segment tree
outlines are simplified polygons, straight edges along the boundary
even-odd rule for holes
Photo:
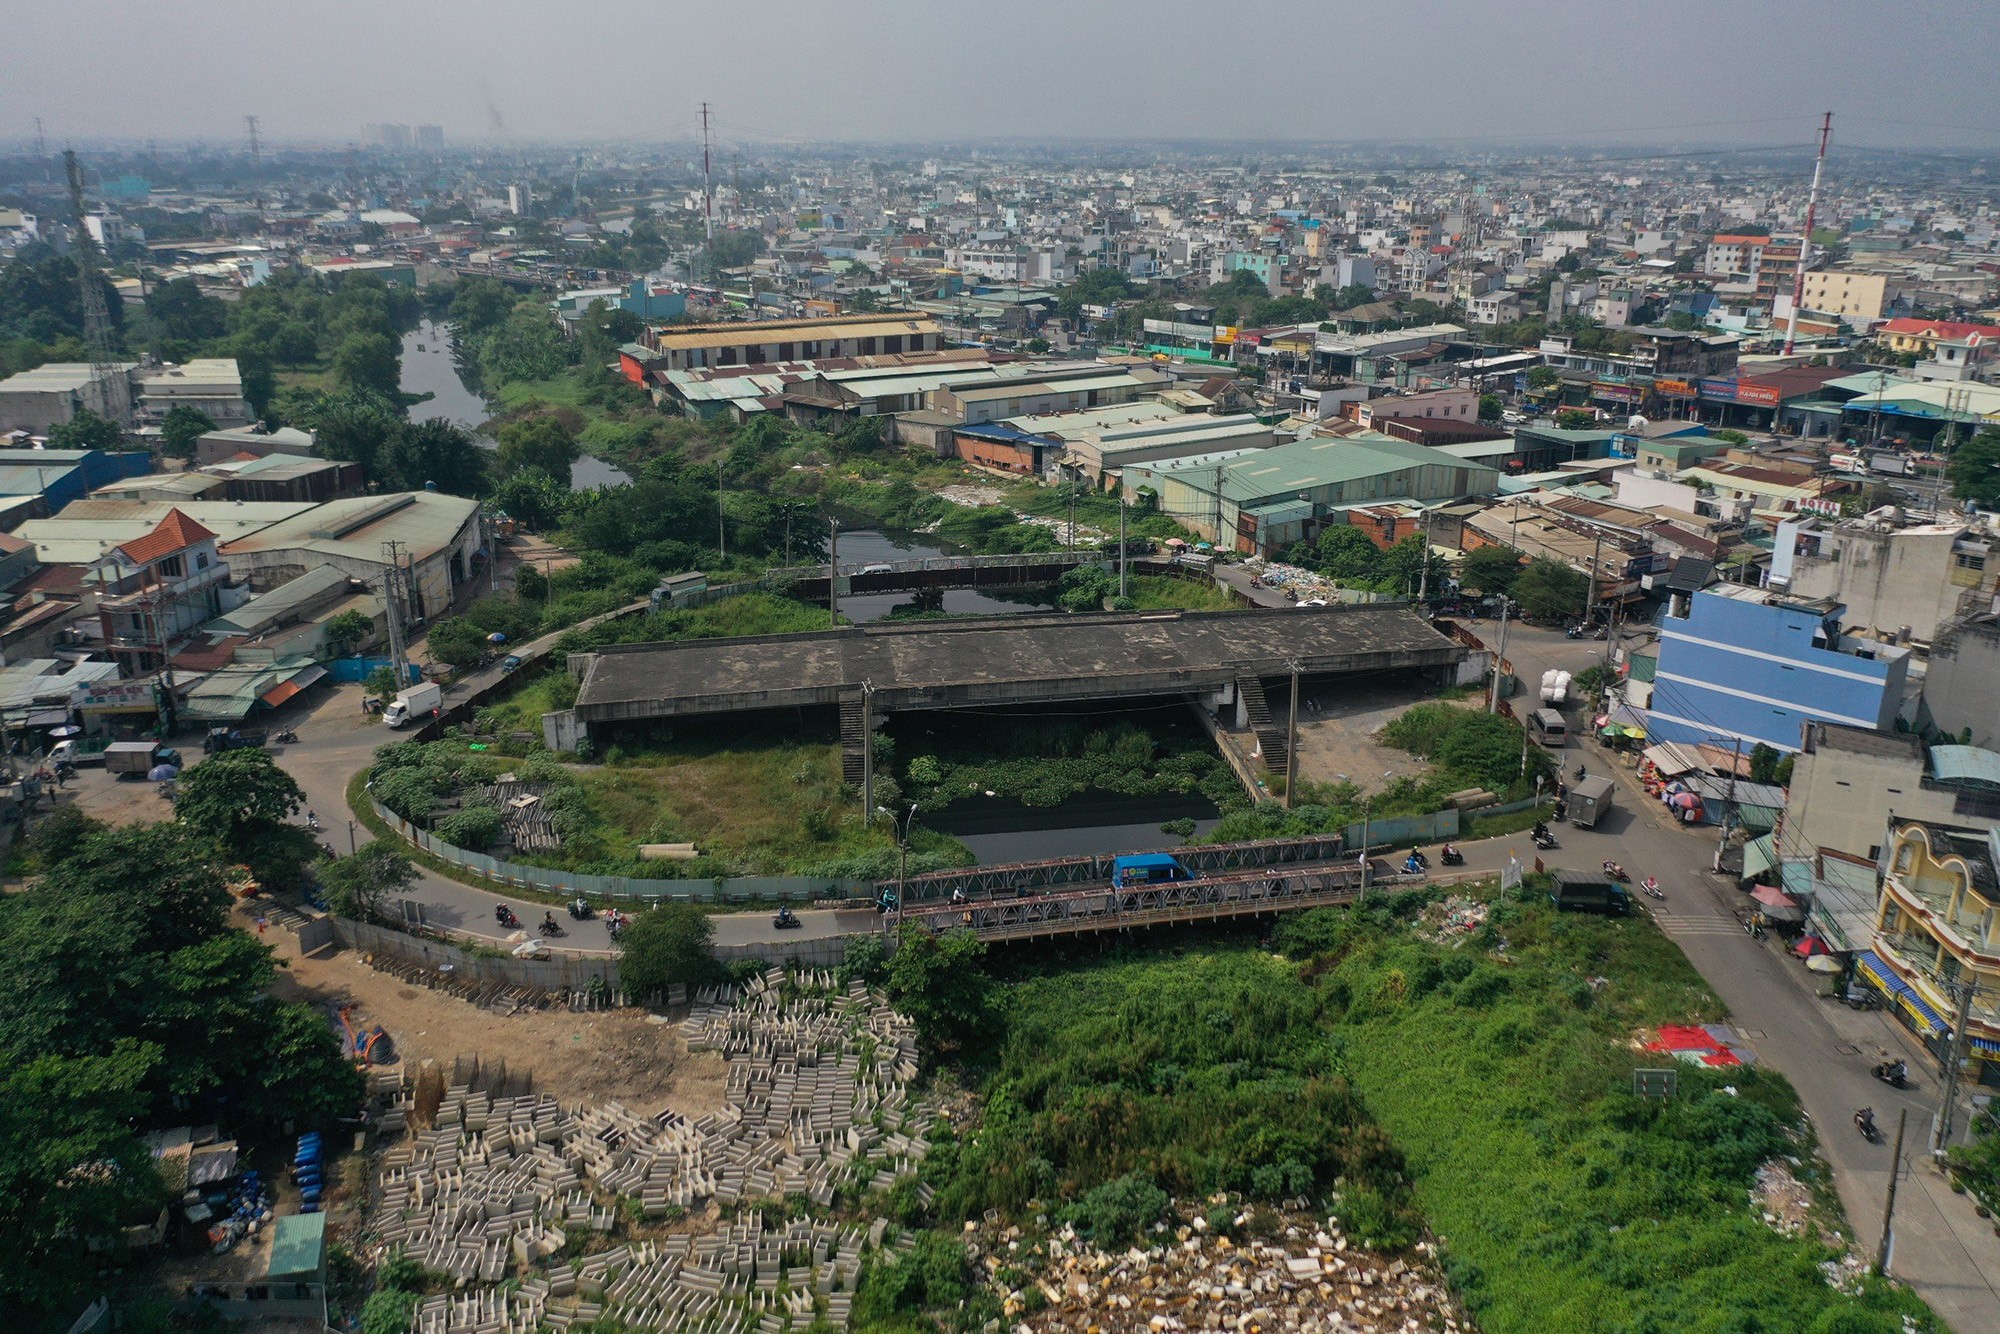
[[[374,921],[384,900],[406,889],[416,881],[418,874],[414,864],[391,843],[379,839],[368,844],[351,856],[333,859],[320,868],[319,877],[331,910],[341,916],[363,921]]]
[[[1330,525],[1322,530],[1313,549],[1313,558],[1317,568],[1331,577],[1344,583],[1357,583],[1377,578],[1382,562],[1383,552],[1360,528],[1347,524]]]
[[[337,380],[350,392],[375,394],[392,401],[399,391],[400,379],[399,353],[396,345],[387,335],[379,333],[354,333],[348,335],[337,347],[332,360],[332,370]]]
[[[439,418],[399,424],[389,439],[383,470],[385,483],[409,490],[419,490],[431,486],[450,495],[470,496],[480,494],[486,483],[487,451],[480,448],[470,432],[455,422]]]
[[[447,663],[459,671],[466,671],[481,665],[492,651],[487,636],[488,632],[463,616],[443,617],[433,623],[427,639],[428,651],[433,659]]]
[[[55,425],[47,435],[50,448],[80,450],[117,450],[123,442],[123,432],[115,422],[100,416],[89,408],[78,408],[69,421]]]
[[[176,820],[215,840],[232,855],[242,858],[253,844],[274,827],[283,824],[303,805],[304,795],[296,782],[263,749],[245,748],[218,754],[192,767],[179,781]]]
[[[569,487],[538,467],[526,467],[505,477],[494,491],[493,504],[496,509],[532,531],[544,531],[561,523],[572,494]]]
[[[1459,574],[1461,584],[1488,595],[1506,595],[1512,590],[1521,571],[1521,552],[1506,546],[1484,546],[1467,553],[1461,563]]]
[[[297,366],[311,362],[319,356],[319,341],[314,331],[305,321],[293,319],[280,324],[266,342],[269,355],[279,364]]]
[[[1546,557],[1537,557],[1517,576],[1512,595],[1527,616],[1548,620],[1565,620],[1585,616],[1590,583],[1583,574],[1556,560]]]
[[[386,465],[385,454],[400,422],[386,401],[372,394],[327,395],[311,403],[303,414],[302,424],[314,431],[317,451],[326,459],[359,463],[368,479],[380,481]]]
[[[1753,745],[1749,758],[1751,782],[1768,785],[1774,782],[1782,754],[1777,749],[1759,741]]]
[[[148,323],[156,340],[184,343],[197,343],[222,337],[227,331],[228,305],[220,299],[204,294],[193,278],[181,278],[160,283],[145,295],[144,305]]]
[[[182,404],[171,408],[162,422],[161,431],[161,452],[169,457],[190,458],[194,453],[196,440],[202,435],[217,430],[217,424],[204,411]]]
[[[141,1221],[167,1199],[165,1188],[131,1123],[143,1114],[148,1100],[140,1090],[160,1056],[156,1047],[125,1040],[101,1056],[70,1058],[46,1055],[0,1067],[0,1308],[70,1317],[72,1295],[97,1273],[97,1262],[84,1243],[113,1238],[122,1226]]]
[[[1377,295],[1372,287],[1359,283],[1342,286],[1333,294],[1332,305],[1336,311],[1343,311],[1374,302]]]
[[[468,277],[458,281],[452,292],[447,317],[461,338],[469,339],[486,333],[502,325],[512,312],[516,299],[512,291],[497,279],[481,277]]]
[[[1559,384],[1561,380],[1560,371],[1548,366],[1536,366],[1527,371],[1527,383],[1530,389],[1545,389]]]
[[[1589,430],[1597,423],[1593,414],[1587,410],[1566,408],[1557,413],[1556,422],[1558,428],[1568,430]]]
[[[691,903],[662,903],[636,916],[621,934],[620,978],[626,990],[638,997],[664,992],[669,985],[678,983],[691,987],[711,982],[720,972],[711,948],[713,928],[707,916]]]
[[[2000,430],[1986,428],[1957,448],[1951,455],[1946,474],[1952,485],[1954,495],[1960,499],[1978,504],[1983,509],[2000,508]]]
[[[894,1005],[915,1023],[920,1043],[932,1054],[964,1048],[986,1033],[992,1004],[992,981],[982,966],[986,947],[972,931],[949,931],[941,935],[914,924],[906,924],[889,964],[887,992]]]
[[[1498,422],[1504,413],[1504,402],[1498,394],[1482,394],[1478,401],[1478,419],[1482,422]]]
[[[582,453],[575,434],[555,415],[547,413],[504,424],[500,429],[498,454],[500,467],[505,475],[527,469],[538,469],[549,477],[567,479],[572,465]]]
[[[373,634],[374,623],[368,616],[357,610],[350,609],[335,616],[325,623],[324,633],[334,656],[345,656],[357,646],[363,643]]]

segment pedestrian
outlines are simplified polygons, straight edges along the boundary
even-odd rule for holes
[[[265,915],[260,914],[256,919],[255,923],[257,934],[261,937],[265,936],[268,920]]]

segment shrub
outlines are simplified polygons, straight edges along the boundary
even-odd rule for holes
[[[482,851],[499,839],[503,823],[501,814],[497,808],[486,802],[469,802],[458,812],[438,822],[436,829],[438,835],[452,845],[473,851]]]
[[[1071,1211],[1072,1222],[1100,1247],[1112,1249],[1123,1245],[1163,1217],[1170,1203],[1168,1194],[1143,1174],[1131,1173],[1099,1186],[1085,1194]]]
[[[880,984],[886,979],[889,954],[887,942],[881,934],[869,934],[849,938],[841,964],[835,975],[843,985],[858,979],[870,985]]]

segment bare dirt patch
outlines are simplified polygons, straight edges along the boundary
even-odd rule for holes
[[[449,1069],[456,1058],[477,1056],[486,1067],[504,1061],[510,1073],[531,1072],[534,1090],[554,1093],[563,1104],[615,1100],[647,1115],[666,1108],[696,1118],[721,1106],[727,1063],[714,1053],[690,1053],[677,1028],[638,1008],[577,1014],[564,1010],[532,1011],[509,1016],[481,1009],[444,993],[411,987],[389,974],[376,971],[351,949],[302,959],[289,932],[273,929],[265,937],[286,964],[274,988],[281,997],[327,1006],[353,1002],[358,1018],[385,1027],[396,1045],[398,1065],[413,1074],[427,1058]]]

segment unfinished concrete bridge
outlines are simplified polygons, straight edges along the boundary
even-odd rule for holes
[[[887,714],[1171,696],[1186,699],[1208,718],[1256,728],[1267,764],[1282,767],[1288,735],[1282,706],[1274,710],[1264,687],[1273,678],[1327,679],[1386,670],[1436,674],[1448,686],[1470,654],[1401,603],[1351,606],[1260,608],[1239,611],[1024,615],[908,623],[883,622],[801,634],[609,646],[569,658],[580,685],[574,708],[544,717],[550,747],[570,751],[586,736],[603,745],[622,727],[810,708],[837,709],[848,782],[866,781],[867,738]]]
[[[1093,551],[1030,553],[928,558],[860,565],[843,564],[837,580],[840,597],[911,593],[921,602],[939,602],[946,590],[1005,591],[1044,587],[1056,583],[1070,570],[1099,563],[1115,567],[1115,556]],[[834,573],[829,565],[771,569],[762,581],[765,586],[799,600],[827,603]],[[1188,573],[1190,568],[1167,557],[1133,557],[1127,566],[1132,574]]]

